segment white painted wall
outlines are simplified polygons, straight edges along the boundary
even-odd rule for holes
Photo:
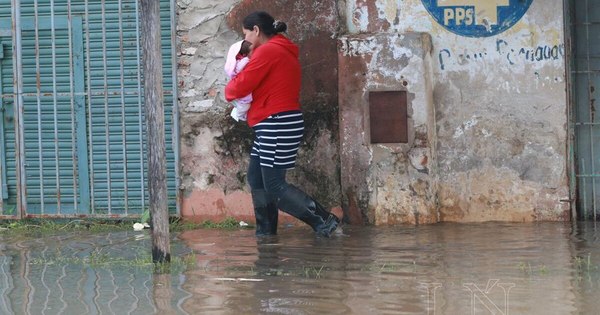
[[[562,0],[534,0],[525,15],[511,28],[497,35],[488,37],[465,37],[450,32],[433,19],[421,0],[383,0],[374,2],[350,1],[346,3],[347,28],[350,33],[405,32],[425,32],[431,34],[433,45],[434,104],[436,113],[438,174],[440,183],[438,195],[441,221],[473,221],[500,220],[519,221],[568,219],[568,205],[559,200],[568,198],[566,138],[567,132],[567,108],[565,74]],[[462,2],[457,0],[439,0],[437,4]],[[481,14],[477,21],[485,17],[493,24],[493,17]]]

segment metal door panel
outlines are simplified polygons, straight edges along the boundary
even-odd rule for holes
[[[0,56],[0,91],[1,101],[0,121],[1,123],[0,130],[0,151],[1,183],[0,188],[2,197],[0,211],[0,218],[17,218],[16,197],[16,180],[15,141],[15,119],[14,115],[15,109],[15,104],[13,74],[13,61],[12,24],[10,19],[0,19],[0,39],[1,49]],[[11,12],[11,6],[6,3],[0,3],[0,16],[10,16]]]
[[[75,83],[83,81],[83,66],[82,23],[80,17],[71,17],[70,24],[68,17],[55,15],[54,19],[48,17],[26,18],[22,19],[23,83],[23,126],[26,187],[27,215],[48,215],[57,216],[78,214],[83,215],[89,214],[89,182],[84,174],[88,174],[86,135],[76,131],[75,125],[85,124],[85,113],[81,114],[82,104],[75,104],[76,97],[80,98],[84,91],[83,85]]]
[[[598,109],[600,82],[600,2],[585,0],[583,1],[570,1],[570,9],[574,12],[571,16],[571,26],[573,33],[573,52],[574,56],[571,75],[574,84],[572,88],[572,97],[574,104],[573,112],[574,116],[575,154],[574,158],[577,196],[577,210],[579,219],[600,219],[600,142],[600,119]]]
[[[14,0],[0,3],[0,37],[5,36],[9,42],[16,36],[11,29],[14,13],[20,16],[17,49],[22,62],[14,63],[14,55],[5,63],[8,70],[1,69],[7,81],[3,87],[22,86],[18,95],[19,110],[15,110],[15,106],[5,102],[17,116],[18,126],[13,123],[4,128],[6,138],[10,143],[6,143],[7,204],[21,206],[19,212],[26,216],[75,216],[118,217],[142,214],[148,199],[146,184],[146,141],[143,103],[140,42],[137,0],[105,0],[100,2],[89,0]],[[172,214],[177,214],[177,155],[177,120],[173,105],[175,91],[173,67],[174,53],[173,44],[174,1],[161,0],[161,23],[163,38],[164,96],[169,207]],[[16,92],[4,89],[3,94],[11,96]]]

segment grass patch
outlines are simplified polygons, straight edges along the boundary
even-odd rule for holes
[[[235,218],[229,217],[224,220],[220,222],[213,222],[209,220],[204,221],[200,223],[196,223],[179,220],[172,222],[170,226],[171,230],[176,232],[181,231],[199,229],[226,229],[231,230],[240,228],[239,222]]]
[[[549,270],[547,266],[543,264],[539,265],[533,265],[532,267],[531,263],[527,262],[519,262],[518,265],[519,270],[524,274],[529,276],[540,275],[547,275],[549,274]]]
[[[227,218],[223,221],[218,223],[214,223],[210,221],[205,221],[200,224],[201,228],[224,229],[230,229],[239,228],[239,223],[234,218],[228,217],[230,218]]]
[[[88,219],[24,219],[22,220],[0,220],[0,234],[5,233],[26,235],[45,235],[59,233],[67,231],[70,232],[76,231],[97,232],[131,231],[134,223],[140,221],[134,219],[112,220]],[[220,222],[205,221],[201,223],[186,222],[178,218],[174,218],[170,220],[170,231],[173,232],[205,228],[212,229],[236,229],[240,228],[239,224],[236,219],[230,217]]]
[[[597,276],[600,269],[600,265],[597,264],[592,261],[591,253],[586,254],[588,255],[582,256],[576,256],[572,257],[572,266],[576,277],[580,278],[584,277]],[[518,265],[518,269],[524,274],[528,276],[541,275],[548,275],[552,272],[547,266],[543,264],[539,265],[533,265],[528,262],[520,262]]]
[[[120,268],[133,268],[137,270],[141,270],[150,272],[167,273],[181,273],[196,265],[196,256],[192,253],[181,256],[172,257],[170,263],[153,264],[151,255],[147,254],[136,255],[134,258],[114,257],[106,253],[102,253],[101,250],[95,250],[86,256],[80,257],[67,257],[70,255],[64,255],[59,251],[52,255],[30,259],[29,263],[33,265],[57,265],[61,266],[66,265],[77,265],[95,268],[103,268],[107,269]]]
[[[316,266],[290,266],[290,268],[285,268],[281,267],[277,268],[274,267],[270,268],[259,268],[257,269],[253,266],[232,266],[226,267],[221,271],[225,271],[227,275],[231,275],[247,277],[251,276],[254,277],[260,276],[277,277],[298,277],[312,279],[319,279],[325,276],[325,275],[332,270],[324,265],[320,265]],[[219,266],[214,266],[212,267],[206,267],[201,271],[209,273],[221,270]]]
[[[25,219],[23,220],[0,220],[0,233],[22,234],[24,235],[51,234],[66,231],[85,231],[92,232],[121,231],[130,230],[133,223],[133,221],[117,220],[94,220],[90,219],[82,220],[71,220],[59,219],[55,220],[45,219]]]
[[[319,267],[321,268],[313,267],[303,267],[304,275],[307,278],[311,278],[314,276],[315,279],[321,278],[321,277],[323,273],[324,267],[323,265]]]

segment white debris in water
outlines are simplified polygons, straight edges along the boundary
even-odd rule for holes
[[[140,231],[144,229],[144,224],[136,222],[136,223],[133,224],[133,227],[134,231]]]
[[[244,278],[215,278],[212,280],[221,281],[226,281],[243,282],[260,282],[265,280],[263,279]]]

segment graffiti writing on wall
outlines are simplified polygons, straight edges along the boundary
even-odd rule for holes
[[[446,29],[456,34],[469,37],[486,37],[499,34],[510,28],[520,20],[527,11],[533,0],[421,0],[427,10],[436,21]]]
[[[514,65],[519,62],[537,62],[557,60],[562,60],[564,56],[565,52],[564,44],[550,45],[541,45],[534,47],[525,47],[511,48],[506,40],[501,39],[496,40],[496,51],[489,53],[486,51],[481,51],[465,52],[457,54],[448,49],[441,49],[438,54],[438,57],[441,70],[445,70],[447,65],[451,62],[462,64],[466,61],[475,60],[484,60],[491,57],[497,58],[499,56],[510,65]]]

